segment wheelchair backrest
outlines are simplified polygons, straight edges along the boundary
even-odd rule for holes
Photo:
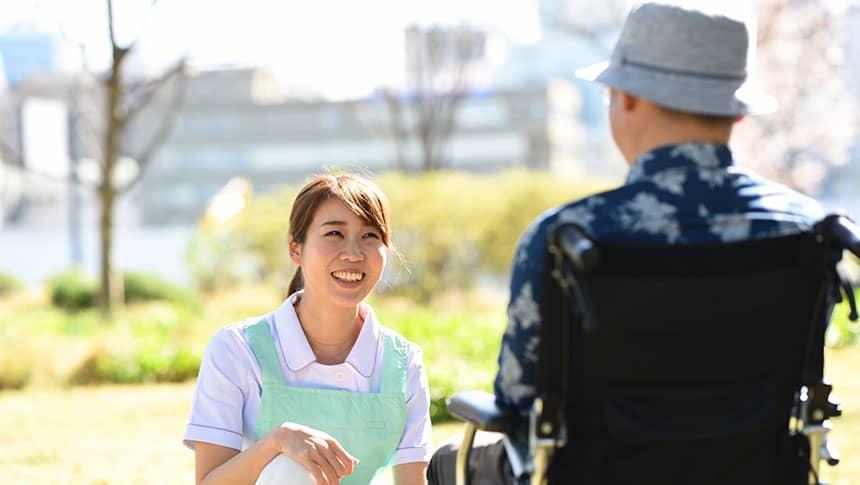
[[[595,312],[597,328],[587,333],[574,326],[571,354],[571,389],[567,401],[569,445],[555,458],[551,477],[576,472],[584,483],[775,483],[787,432],[794,394],[801,384],[821,375],[804,375],[804,369],[820,369],[825,324],[831,307],[833,253],[811,234],[712,246],[632,247],[597,242],[601,259],[592,271],[578,275]]]

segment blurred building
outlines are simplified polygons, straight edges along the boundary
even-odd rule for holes
[[[419,171],[423,154],[414,130],[395,129],[390,95],[381,91],[365,99],[334,101],[288,91],[264,69],[241,68],[202,70],[187,76],[181,108],[171,133],[155,153],[135,191],[121,198],[122,222],[131,225],[159,226],[193,223],[201,217],[209,199],[234,176],[248,178],[256,192],[298,182],[329,167],[379,172],[395,169]],[[447,27],[412,27],[405,32],[405,50],[421,51],[431,44],[447,54],[406,64],[407,87],[395,95],[400,104],[401,126],[414,126],[420,114],[411,100],[422,89],[466,93],[454,112],[453,133],[445,144],[443,168],[473,171],[491,171],[517,166],[579,173],[591,176],[618,175],[624,168],[612,150],[599,90],[573,79],[572,70],[592,60],[580,53],[586,46],[550,34],[536,46],[503,45],[504,56],[498,57],[498,47],[506,42],[497,34],[459,25]],[[34,64],[27,68],[19,62],[12,63],[16,85],[3,99],[5,140],[17,151],[27,154],[21,125],[28,99],[53,100],[65,106],[69,124],[66,139],[49,143],[66,147],[70,156],[49,166],[56,179],[68,176],[93,185],[91,166],[99,159],[103,99],[93,82],[62,73],[45,74],[31,66],[50,65],[51,42],[32,41]],[[77,213],[90,220],[94,205],[86,189],[57,189],[57,180],[26,176],[28,182],[15,201],[4,204],[3,221],[20,226],[62,224]],[[164,111],[171,108],[169,96],[157,96],[132,122],[123,143],[126,156],[135,157],[164,121]],[[5,40],[18,58],[28,52],[28,43],[10,38]],[[45,168],[44,161],[24,160],[6,162]],[[418,78],[429,69],[435,73],[429,85]],[[457,74],[468,70],[468,77],[462,85],[455,83]]]
[[[29,201],[50,198],[50,190],[46,184],[37,182],[30,183],[24,172],[24,161],[21,155],[25,150],[24,133],[22,127],[25,117],[36,123],[34,116],[27,116],[26,113],[39,115],[39,108],[32,110],[28,108],[39,104],[26,103],[12,91],[26,80],[56,72],[59,64],[57,42],[55,37],[22,30],[0,34],[0,134],[2,134],[0,149],[0,229],[9,219],[20,219],[24,208]]]
[[[381,95],[359,100],[333,102],[319,99],[289,99],[263,69],[231,69],[199,72],[187,78],[181,110],[170,136],[161,145],[135,189],[117,200],[114,258],[121,269],[153,269],[176,281],[188,280],[182,261],[192,225],[202,217],[211,198],[236,176],[249,180],[255,192],[264,192],[285,184],[295,184],[327,168],[343,168],[375,173],[400,168],[417,171],[421,150],[414,136],[406,137],[397,151],[391,124],[391,110]],[[94,87],[71,77],[42,77],[20,84],[12,95],[2,97],[7,103],[12,144],[24,157],[3,164],[0,195],[12,199],[3,213],[0,268],[36,282],[75,263],[96,270],[98,206],[92,188],[97,181],[86,169],[98,161],[100,146],[92,134],[99,131],[102,108]],[[545,169],[564,160],[581,145],[580,131],[572,121],[580,106],[576,88],[562,81],[547,86],[476,92],[466,96],[456,114],[456,129],[449,141],[445,167],[484,173],[518,165]],[[158,96],[134,121],[123,143],[129,156],[147,143],[169,105],[168,97]],[[43,126],[58,128],[57,116],[64,116],[68,128],[26,135],[25,105],[34,102],[49,106]],[[27,138],[55,150],[27,150]],[[407,103],[403,118],[410,120],[415,116]],[[14,164],[24,165],[28,170],[13,168]],[[74,177],[78,184],[65,181]]]
[[[588,35],[578,34],[563,22],[564,0],[541,0],[541,39],[526,45],[514,43],[497,34],[463,26],[412,28],[405,32],[406,55],[430,43],[445,46],[446,57],[407,62],[405,88],[398,92],[382,90],[364,99],[332,101],[314,95],[310,87],[298,92],[287,88],[262,68],[214,68],[195,72],[186,77],[182,103],[170,136],[160,145],[136,188],[118,200],[115,258],[122,267],[171,269],[173,279],[182,279],[182,256],[192,224],[201,219],[211,198],[237,176],[247,180],[255,193],[266,192],[284,184],[297,184],[310,175],[331,168],[376,173],[392,170],[420,171],[422,148],[412,129],[419,116],[414,101],[419,92],[466,93],[454,113],[453,131],[443,154],[443,168],[481,172],[523,167],[620,181],[626,168],[613,146],[600,87],[575,79],[574,70],[605,58],[614,33],[610,20]],[[0,254],[28,254],[31,258],[3,258],[0,270],[23,268],[37,278],[57,271],[72,262],[96,263],[98,207],[91,188],[95,183],[93,165],[99,159],[103,101],[99,88],[90,81],[60,72],[53,40],[23,34],[0,37],[0,52],[10,88],[0,92],[0,127],[5,145],[24,156],[16,159],[0,150]],[[169,94],[157,96],[133,121],[123,141],[126,158],[141,152],[164,121],[164,111],[172,108]],[[860,176],[860,149],[855,148],[851,163],[824,180],[823,195],[860,217],[860,198],[855,188]],[[847,54],[852,60],[860,46],[857,9],[849,16]],[[401,126],[395,123],[392,98],[399,107]],[[468,70],[468,78],[458,85],[457,75]],[[856,59],[847,63],[856,71]]]
[[[265,191],[286,183],[296,183],[326,168],[349,168],[377,173],[402,167],[415,171],[419,167],[420,147],[414,135],[403,140],[399,156],[393,134],[390,109],[380,94],[368,99],[332,102],[323,100],[284,100],[264,70],[201,71],[187,81],[187,97],[172,135],[153,161],[141,183],[138,199],[143,224],[154,225],[192,222],[200,217],[209,198],[234,176],[241,176],[251,181],[256,191]],[[560,81],[544,85],[469,93],[456,113],[456,129],[449,142],[446,167],[471,171],[492,171],[508,167],[523,166],[542,169],[571,160],[583,144],[582,135],[575,122],[580,106],[578,90],[567,83]],[[416,115],[406,102],[404,118],[412,123]]]

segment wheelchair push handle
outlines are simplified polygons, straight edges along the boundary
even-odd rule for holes
[[[839,248],[847,250],[860,259],[860,227],[844,215],[838,214],[833,214],[828,216],[816,225],[817,232],[835,242]]]
[[[837,221],[833,229],[834,239],[841,245],[857,257],[860,258],[860,228],[852,221],[845,217],[838,217]]]
[[[578,270],[587,272],[593,269],[597,264],[599,260],[599,251],[595,244],[585,233],[582,229],[575,225],[571,224],[567,224],[558,228],[556,235],[557,242],[569,259]]]

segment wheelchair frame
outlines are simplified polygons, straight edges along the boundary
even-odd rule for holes
[[[832,385],[822,381],[810,387],[803,386],[796,392],[789,425],[790,434],[802,436],[809,440],[809,483],[813,485],[825,485],[819,478],[821,459],[833,466],[839,463],[839,453],[827,436],[830,429],[829,419],[841,415],[840,403],[831,397]],[[585,296],[572,272],[588,272],[596,266],[600,258],[598,248],[577,225],[567,224],[559,227],[551,234],[549,251],[554,255],[556,263],[552,269],[553,276],[570,298],[575,298],[581,309],[583,331],[592,331],[597,324],[590,302]],[[464,436],[456,458],[456,484],[468,485],[470,481],[467,471],[474,436],[478,430],[510,433],[513,424],[511,415],[498,408],[493,394],[477,391],[464,391],[454,395],[447,405],[451,414],[466,422]],[[548,471],[554,451],[566,445],[566,427],[561,411],[564,406],[564,397],[543,394],[535,398],[530,417],[530,449],[532,460],[529,483],[533,485],[545,485]],[[846,250],[860,258],[860,228],[842,214],[831,214],[815,225],[813,231],[819,241],[836,249]],[[844,291],[850,307],[849,319],[857,322],[858,314],[853,291],[848,283],[839,281],[835,288],[837,302],[841,301],[840,289]]]

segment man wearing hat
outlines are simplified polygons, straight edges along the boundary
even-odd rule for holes
[[[608,90],[608,110],[613,140],[631,169],[623,186],[558,207],[541,215],[522,236],[515,254],[510,288],[509,325],[503,337],[495,386],[496,404],[522,417],[516,433],[506,439],[476,448],[472,454],[473,483],[510,483],[509,473],[518,474],[523,467],[518,457],[527,455],[528,416],[534,397],[536,355],[541,317],[538,309],[543,293],[544,258],[548,229],[561,222],[575,222],[597,239],[619,243],[650,244],[704,244],[774,237],[802,231],[825,215],[817,201],[738,167],[728,146],[734,123],[746,115],[767,113],[776,109],[776,101],[750,86],[748,56],[752,33],[745,22],[724,16],[666,4],[646,3],[633,10],[627,18],[609,62],[577,71],[577,76],[604,84]],[[453,483],[455,452],[451,445],[439,449],[428,468],[429,483]]]

